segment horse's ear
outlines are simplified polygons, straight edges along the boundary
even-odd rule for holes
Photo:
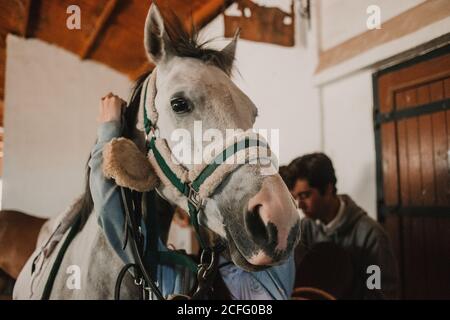
[[[105,177],[114,179],[117,185],[141,192],[153,190],[159,182],[158,178],[153,169],[148,159],[138,148],[132,141],[124,138],[116,138],[107,143],[103,150],[103,162],[102,166]]]
[[[230,74],[233,67],[233,62],[234,64],[236,50],[237,44],[237,42],[239,38],[240,33],[240,29],[237,29],[234,35],[233,39],[226,47],[221,50],[221,52],[226,59],[226,70],[228,74]]]
[[[153,3],[150,7],[146,20],[145,24],[144,35],[144,44],[146,52],[149,58],[153,63],[157,64],[165,60],[167,60],[170,55],[171,50],[170,41],[164,26],[164,20],[157,6]]]

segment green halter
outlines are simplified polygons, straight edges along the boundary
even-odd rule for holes
[[[256,139],[249,137],[244,137],[243,141],[238,141],[226,148],[211,162],[191,181],[184,183],[170,167],[164,157],[158,149],[156,145],[157,137],[153,134],[157,130],[156,121],[152,121],[148,116],[147,109],[147,95],[150,79],[147,79],[144,89],[143,109],[144,123],[144,127],[148,142],[147,147],[149,156],[153,154],[157,164],[165,176],[170,182],[180,193],[186,197],[188,205],[190,221],[193,226],[201,247],[204,251],[207,247],[206,241],[200,236],[200,229],[198,221],[198,214],[203,208],[206,200],[201,197],[199,193],[200,188],[207,178],[213,175],[215,171],[219,168],[221,164],[226,162],[226,160],[240,151],[255,147],[265,148],[270,150],[266,142],[260,139]],[[215,190],[211,190],[209,194],[213,194]]]

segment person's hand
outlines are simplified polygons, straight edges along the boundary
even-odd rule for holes
[[[99,114],[97,120],[99,123],[103,123],[113,121],[117,121],[121,122],[122,110],[126,106],[126,102],[119,97],[111,93],[102,98],[100,103],[99,110]]]

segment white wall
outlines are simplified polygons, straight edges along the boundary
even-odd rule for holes
[[[369,69],[340,80],[324,87],[322,91],[324,116],[324,151],[332,160],[335,168],[338,181],[337,187],[339,192],[348,194],[375,219],[376,217],[376,173],[374,133],[372,115],[373,110],[372,87],[372,73]]]
[[[372,217],[376,218],[376,157],[374,140],[373,115],[373,90],[371,74],[375,71],[371,69],[374,64],[432,40],[448,32],[450,24],[450,18],[445,18],[407,35],[379,46],[327,70],[315,76],[314,82],[321,87],[321,106],[323,110],[323,149],[333,160],[338,180],[338,191],[352,196]],[[323,47],[331,47],[355,35],[366,31],[365,20],[365,8],[372,3],[381,6],[382,22],[422,2],[418,0],[405,1],[371,0],[346,1],[340,0],[322,0],[322,36]]]
[[[294,158],[302,154],[319,150],[321,140],[319,99],[318,90],[313,85],[313,76],[317,61],[314,31],[310,31],[307,36],[308,45],[305,49],[296,40],[296,46],[291,48],[239,39],[236,55],[236,70],[234,80],[239,87],[251,98],[258,108],[259,114],[255,126],[259,128],[280,130],[280,146],[279,151],[280,164],[286,164]],[[224,24],[223,15],[222,14],[202,30],[201,38],[223,37],[224,31]],[[218,47],[224,46],[224,42],[217,42]]]
[[[127,98],[131,84],[127,78],[98,63],[81,61],[75,56],[63,50],[38,40],[26,40],[9,35],[7,41],[6,91],[5,108],[5,133],[2,208],[18,209],[39,216],[52,216],[65,209],[75,197],[82,193],[84,182],[84,166],[96,137],[96,118],[100,97],[110,91]]]
[[[326,50],[339,44],[357,35],[368,31],[366,24],[369,15],[366,11],[370,5],[377,5],[380,9],[382,23],[419,4],[425,2],[425,0],[398,0],[394,1],[390,0],[321,0],[321,5],[320,9],[321,15],[321,49]]]

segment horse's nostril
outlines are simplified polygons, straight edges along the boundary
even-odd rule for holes
[[[257,244],[262,245],[269,243],[269,236],[267,227],[261,217],[260,213],[261,205],[256,205],[251,211],[247,212],[245,219],[246,227],[252,237]]]

